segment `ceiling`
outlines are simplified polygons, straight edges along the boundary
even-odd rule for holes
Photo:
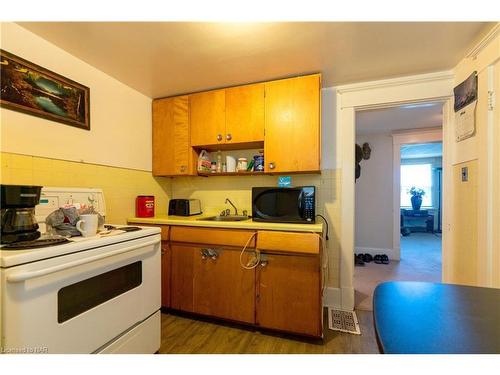
[[[434,143],[412,144],[405,145],[401,145],[401,159],[431,158],[432,157],[442,157],[442,142],[436,142]]]
[[[324,87],[342,84],[444,70],[453,68],[473,44],[492,27],[495,23],[475,22],[437,22],[431,23],[405,22],[304,22],[260,23],[126,22],[21,22],[20,25],[140,92],[154,98],[314,72],[322,72]]]
[[[356,113],[356,135],[365,135],[383,133],[390,133],[397,130],[406,130],[424,128],[438,127],[442,126],[442,103],[422,103],[413,105],[406,105],[388,108],[361,111]]]

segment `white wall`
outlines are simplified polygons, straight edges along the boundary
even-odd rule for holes
[[[361,161],[361,175],[355,185],[355,245],[357,249],[364,248],[386,250],[392,250],[393,246],[393,142],[390,132],[383,134],[361,135],[356,136],[356,143],[361,145],[365,142],[369,143],[372,151],[370,159]]]
[[[90,131],[73,127],[60,123],[2,108],[0,113],[1,125],[1,151],[29,155],[136,169],[151,171],[151,99],[143,95],[43,39],[14,23],[1,23],[1,48],[27,60],[80,83],[90,88]]]

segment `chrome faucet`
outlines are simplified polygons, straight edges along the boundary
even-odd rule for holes
[[[226,204],[228,203],[233,207],[235,211],[235,215],[237,216],[238,215],[238,211],[236,207],[231,201],[229,198],[226,198],[225,202]]]

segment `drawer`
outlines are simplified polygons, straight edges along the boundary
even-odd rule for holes
[[[258,231],[257,238],[257,249],[261,250],[278,251],[276,252],[289,253],[318,254],[320,253],[320,240],[319,235],[314,233],[292,232],[266,231]]]
[[[179,242],[201,244],[208,244],[228,246],[243,247],[255,231],[247,230],[226,229],[210,228],[200,228],[180,226],[171,226],[170,239],[173,242]],[[247,247],[251,248],[255,247],[255,235],[249,243]]]

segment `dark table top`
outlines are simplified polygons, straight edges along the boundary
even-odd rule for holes
[[[500,289],[421,282],[387,282],[378,285],[374,291],[373,308],[374,322],[377,339],[381,352],[389,354],[405,354],[500,353]]]

